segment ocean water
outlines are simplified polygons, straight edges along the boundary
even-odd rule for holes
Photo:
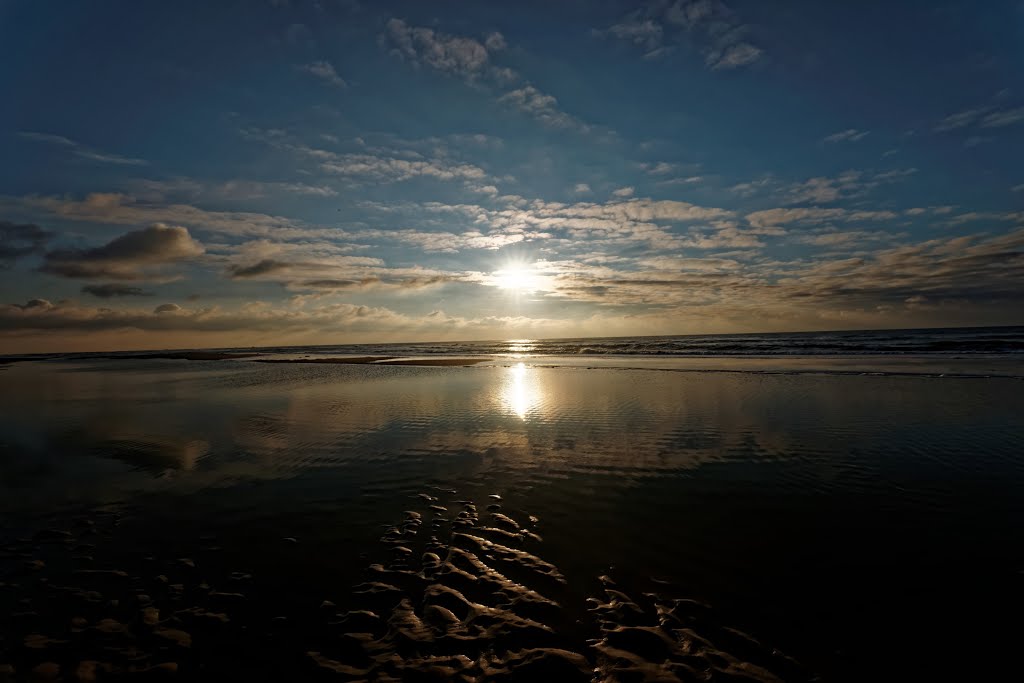
[[[347,344],[221,349],[225,351],[257,351],[269,355],[302,355],[489,356],[507,357],[570,356],[659,356],[686,357],[907,356],[946,357],[1007,356],[1024,355],[1024,326],[997,327],[749,334],[653,336],[638,337],[494,340],[490,341],[365,344]],[[152,352],[124,352],[115,354],[67,354],[63,357],[79,358],[142,355]]]
[[[635,680],[927,680],[956,674],[977,680],[1017,676],[1024,589],[1024,387],[1015,368],[1021,328],[808,336],[805,349],[845,343],[843,356],[772,357],[769,373],[754,358],[715,357],[682,373],[638,355],[608,365],[550,361],[573,348],[657,348],[782,348],[779,337],[611,340],[455,345],[277,349],[278,355],[488,355],[495,360],[466,368],[76,357],[10,364],[0,371],[0,616],[0,664],[25,681],[35,667],[54,664],[67,674],[92,661],[101,675],[143,669],[155,677],[173,665],[183,679],[358,679]]]

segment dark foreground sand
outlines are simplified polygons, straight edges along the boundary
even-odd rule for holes
[[[598,592],[586,598],[569,584],[559,568],[543,559],[542,520],[516,512],[504,513],[498,494],[479,501],[460,498],[454,489],[433,488],[409,501],[409,508],[363,556],[365,581],[354,586],[321,586],[320,594],[233,566],[215,536],[197,539],[188,558],[126,552],[118,529],[122,513],[112,511],[81,515],[62,528],[50,527],[0,546],[0,563],[6,566],[0,586],[0,681],[206,680],[471,681],[802,681],[814,678],[794,660],[725,625],[710,606],[687,598],[683,589],[664,583],[620,587],[612,576],[597,577]],[[265,552],[302,557],[299,538],[269,539]]]

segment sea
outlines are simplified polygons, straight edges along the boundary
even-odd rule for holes
[[[282,346],[238,347],[215,349],[224,352],[257,351],[264,354],[368,355],[413,356],[506,356],[510,355],[553,356],[759,357],[838,356],[995,356],[1024,354],[1024,326],[838,331],[755,334],[690,335],[545,339],[520,339],[368,344],[330,344],[310,346]],[[69,354],[60,354],[67,358],[84,358],[113,355],[107,353]],[[152,353],[126,351],[114,355],[123,356]]]

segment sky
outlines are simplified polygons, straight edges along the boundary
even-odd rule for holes
[[[0,1],[0,353],[175,348],[1023,324],[1024,311],[1024,1],[764,2],[736,0],[405,2],[319,0],[38,2]]]

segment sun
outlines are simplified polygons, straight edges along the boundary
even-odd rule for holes
[[[493,281],[498,287],[515,292],[529,293],[540,287],[540,277],[531,265],[514,265],[493,272]]]

